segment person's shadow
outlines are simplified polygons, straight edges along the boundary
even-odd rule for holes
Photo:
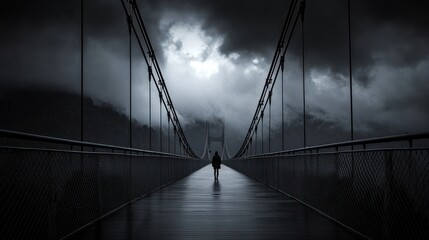
[[[219,182],[219,180],[213,182],[212,191],[212,196],[215,198],[219,198],[221,194],[221,186]]]

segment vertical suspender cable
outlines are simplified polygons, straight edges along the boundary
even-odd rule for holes
[[[264,112],[260,113],[262,114],[261,116],[262,120],[261,127],[261,153],[264,153]]]
[[[253,153],[254,151],[253,155],[256,155],[257,153],[257,134],[255,129],[254,135],[255,139],[253,143],[254,144],[253,149]]]
[[[350,123],[351,139],[353,142],[354,138],[354,134],[353,117],[353,105],[352,86],[352,58],[351,39],[351,13],[350,0],[348,0],[348,27],[349,55],[349,78],[350,84],[349,82],[350,88]]]
[[[132,148],[132,16],[133,0],[130,0],[129,5],[128,25],[129,29],[129,75],[130,79],[129,84],[129,105],[130,109],[129,116],[129,147]],[[132,165],[131,156],[129,156],[129,180],[131,183],[132,173],[131,175]],[[132,192],[131,188],[133,187],[130,184],[130,193]]]
[[[272,93],[270,90],[269,95],[269,129],[268,144],[268,152],[271,152],[271,101]]]
[[[130,120],[129,125],[129,147],[132,148],[132,12],[134,11],[131,11],[132,6],[132,2],[130,0],[130,6],[129,4],[130,9],[128,17],[129,37],[129,61],[130,59],[129,68],[130,81],[129,84],[129,105],[130,109],[129,116]]]
[[[174,133],[173,140],[173,153],[176,154],[176,128],[174,125],[173,130],[173,135]]]
[[[257,138],[258,134],[257,135],[258,131],[258,125],[256,125],[255,132],[255,155],[258,154],[258,150],[257,146],[258,136]]]
[[[159,128],[160,134],[159,132],[160,136],[160,143],[159,141],[160,145],[160,152],[162,152],[162,94],[160,90],[159,94],[160,104],[160,117],[159,121],[160,125]],[[161,87],[163,87],[162,84]]]
[[[248,146],[248,156],[252,155],[252,142],[250,138]]]
[[[152,136],[151,116],[151,94],[152,96],[151,89],[151,82],[152,70],[151,66],[148,66],[149,80],[149,85],[148,89],[149,93],[149,150],[152,150],[152,139],[151,134]]]
[[[303,135],[304,133],[303,137],[304,147],[308,146],[307,145],[306,138],[306,111],[305,92],[305,58],[304,45],[305,41],[304,36],[304,16],[305,4],[305,0],[301,0],[300,10],[301,18],[301,23],[302,21],[301,27],[301,31],[302,39],[301,37],[302,43],[302,69],[303,89]]]
[[[283,55],[282,54],[281,61],[281,69],[282,73],[281,78],[281,103],[282,121],[282,151],[284,151],[284,116],[284,60],[285,56]]]
[[[349,50],[349,76],[350,84],[349,82],[350,88],[350,117],[351,139],[353,142],[354,138],[353,119],[353,103],[352,98],[353,100],[352,91],[352,59],[351,38],[351,8],[350,4],[351,0],[348,0],[348,30]],[[352,171],[351,169],[352,176],[352,180],[354,180],[354,176],[355,164],[353,152],[352,151],[351,157],[352,161]],[[355,146],[351,145],[351,146],[351,150],[353,151]]]
[[[81,90],[80,88],[81,102],[81,127],[81,134],[80,132],[81,141],[84,141],[84,94],[83,96],[84,90],[84,77],[83,73],[84,67],[84,0],[81,0],[81,34],[80,38],[81,50],[81,64],[80,68],[81,72],[80,79],[81,80],[80,84]],[[83,146],[81,146],[81,151],[83,151]]]
[[[81,141],[84,141],[84,71],[84,21],[84,2],[85,1],[81,0],[81,34],[80,38],[81,42],[81,82],[81,110],[81,137]],[[80,161],[81,171],[83,168],[83,163],[84,159],[83,154],[80,154]],[[83,145],[81,145],[81,152],[83,152]]]
[[[168,152],[171,153],[170,148],[170,114],[171,113],[167,112],[167,123],[168,121],[167,129],[168,137],[167,135],[168,139],[167,144]]]

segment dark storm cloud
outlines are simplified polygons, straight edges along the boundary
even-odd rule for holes
[[[277,41],[290,1],[274,0],[261,2],[256,0],[244,1],[230,0],[212,1],[186,0],[180,1],[138,1],[148,30],[156,50],[161,51],[160,45],[166,34],[157,27],[162,16],[169,10],[184,15],[199,15],[204,21],[204,30],[210,34],[224,36],[224,41],[220,49],[226,54],[234,52],[258,54],[270,59]],[[357,81],[368,82],[367,68],[378,62],[399,66],[417,64],[428,55],[429,49],[427,45],[429,18],[425,11],[429,6],[427,1],[368,1],[352,1],[352,24],[353,62],[356,68]],[[347,12],[347,1],[339,0],[316,1],[308,0],[305,16],[306,48],[306,56],[310,68],[329,68],[335,72],[346,74],[348,70]],[[2,38],[2,47],[13,43],[22,36],[36,36],[41,32],[50,28],[50,35],[68,34],[72,47],[79,47],[80,1],[50,1],[20,1],[6,2],[6,6],[2,9],[1,24],[4,36],[9,38]],[[122,28],[125,18],[120,1],[112,0],[108,1],[85,1],[85,10],[84,19],[85,33],[94,38],[115,40],[118,36],[116,29]],[[290,50],[294,55],[300,56],[300,44],[294,44]],[[56,45],[55,39],[45,39],[46,44]],[[299,43],[300,26],[295,31],[296,38]],[[163,55],[157,54],[162,62]]]
[[[223,36],[225,41],[220,49],[226,54],[236,52],[261,54],[270,59],[277,41],[290,1],[266,1],[262,4],[258,1],[209,1],[185,0],[181,1],[139,1],[146,25],[157,51],[163,48],[159,44],[166,35],[157,26],[162,15],[168,10],[189,15],[199,15],[204,21],[204,29],[210,34]],[[366,1],[352,1],[352,23],[353,61],[356,66],[356,73],[360,73],[358,80],[369,81],[364,72],[359,72],[359,68],[366,68],[380,60],[398,65],[409,64],[416,64],[427,55],[429,48],[426,43],[428,33],[426,29],[429,19],[425,13],[429,3],[418,1]],[[348,70],[347,55],[347,1],[338,0],[318,1],[308,0],[305,15],[306,55],[309,66],[320,68],[329,68],[336,72],[346,74]],[[7,29],[10,42],[25,32],[33,35],[51,26],[58,26],[54,31],[74,33],[70,40],[78,46],[80,12],[80,1],[43,1],[44,5],[37,1],[15,1],[4,8],[2,12],[2,29]],[[122,27],[125,17],[119,1],[85,1],[85,33],[101,39],[114,39],[118,37],[115,30]],[[295,43],[290,50],[294,55],[300,55],[300,45]],[[296,40],[299,41],[300,27],[295,30]],[[158,53],[158,57],[162,61],[163,55]]]
[[[429,17],[426,13],[429,3],[417,1],[352,1],[352,51],[353,63],[359,76],[356,80],[366,83],[369,79],[364,73],[374,64],[380,61],[391,64],[402,65],[415,65],[427,56],[429,49],[427,45]],[[152,32],[156,33],[156,22],[168,9],[183,15],[198,15],[204,20],[204,30],[210,34],[223,36],[225,40],[220,49],[227,55],[235,51],[244,54],[259,54],[271,60],[290,1],[266,1],[262,4],[257,0],[245,1],[210,1],[184,0],[182,1],[139,1],[140,5],[145,13],[145,18],[149,19]],[[344,75],[348,75],[348,26],[347,1],[339,0],[315,1],[307,0],[305,15],[305,43],[306,59],[309,68],[329,69]],[[294,40],[298,43],[292,44],[289,51],[296,56],[301,56],[300,43],[300,23],[298,23],[295,33]],[[156,36],[166,34],[158,31]],[[362,67],[364,72],[360,71]]]
[[[278,39],[287,9],[288,4],[287,1],[266,1],[262,6],[260,1],[214,1],[206,20],[206,26],[210,29],[214,29],[221,35],[225,34],[225,43],[220,49],[227,54],[234,52],[246,52],[255,53],[268,52],[268,54],[272,54]]]
[[[394,66],[414,66],[426,58],[429,52],[429,46],[426,44],[429,37],[429,33],[426,28],[429,24],[429,16],[426,11],[429,7],[429,2],[425,1],[403,1],[395,0],[393,1],[366,1],[352,2],[352,15],[353,23],[352,27],[353,45],[353,60],[357,67],[366,68],[381,61],[386,64],[390,64]]]
[[[341,0],[328,0],[326,1],[307,1],[305,12],[304,31],[305,43],[304,41],[306,62],[308,69],[314,68],[323,69],[330,69],[335,72],[345,74],[348,70],[348,42],[347,1]],[[299,27],[295,33],[296,38],[301,41],[301,30]],[[301,50],[293,49],[293,54],[301,56]],[[301,48],[301,42],[297,46]]]
[[[205,31],[212,35],[219,35],[225,38],[224,43],[220,49],[227,55],[233,52],[252,53],[260,54],[262,52],[269,55],[273,54],[281,29],[289,5],[289,1],[277,0],[264,1],[262,5],[260,1],[254,0],[246,1],[230,0],[212,1],[185,0],[181,1],[149,1],[150,3],[143,1],[139,1],[140,6],[145,12],[149,16],[163,13],[167,10],[186,14],[197,15],[203,19]]]

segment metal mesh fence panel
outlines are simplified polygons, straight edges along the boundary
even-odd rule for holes
[[[301,154],[270,157],[236,159],[229,161],[225,161],[225,164],[243,173],[259,180],[290,195],[324,213],[337,221],[370,238],[377,239],[389,239],[393,238],[406,239],[429,239],[429,149],[407,149],[405,150],[367,150],[348,152]]]
[[[139,197],[189,174],[207,164],[205,161],[185,158],[166,156],[148,156],[136,155],[64,151],[9,148],[0,148],[0,233],[3,239],[60,239]]]
[[[27,158],[27,154],[23,152],[11,150],[2,150],[0,164],[0,210],[1,222],[0,227],[2,235],[7,239],[22,239],[30,236],[36,239],[46,239],[51,231],[48,220],[54,218],[50,212],[51,198],[51,193],[50,189],[53,184],[52,180],[50,164],[45,155],[35,151],[31,158]],[[25,233],[21,230],[25,228]]]
[[[99,167],[99,156],[88,154],[36,151],[40,154],[46,154],[51,166],[51,172],[41,174],[51,175],[53,180],[51,188],[51,197],[50,201],[52,205],[50,210],[55,217],[51,223],[53,229],[48,237],[52,239],[56,236],[64,236],[100,216],[100,207],[98,186],[100,182],[98,167]],[[35,151],[24,151],[30,159]],[[34,180],[39,184],[44,184],[36,179]],[[26,214],[33,214],[31,210]],[[15,194],[12,190],[9,194]],[[24,195],[20,197],[27,198]]]

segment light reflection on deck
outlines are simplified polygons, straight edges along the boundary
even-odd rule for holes
[[[248,239],[357,239],[357,237],[340,226],[294,200],[254,180],[223,165],[220,174],[219,181],[215,183],[211,166],[207,166],[185,178],[150,195],[132,204],[81,232],[72,239]]]

